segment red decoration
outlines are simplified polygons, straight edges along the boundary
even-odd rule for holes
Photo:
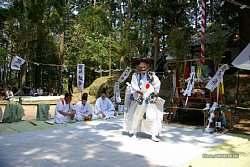
[[[147,89],[151,86],[150,85],[148,82],[146,85],[146,89]]]
[[[205,54],[204,46],[205,44],[205,29],[206,19],[205,15],[206,17],[205,12],[206,0],[202,0],[202,13],[201,28],[201,57],[200,62],[203,67],[205,60],[204,56]]]
[[[189,78],[190,74],[190,67],[188,66],[186,66],[184,77],[185,79]]]

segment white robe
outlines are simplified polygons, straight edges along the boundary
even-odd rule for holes
[[[130,111],[132,116],[133,114],[133,118],[132,122],[131,127],[127,126],[127,130],[131,131],[135,133],[140,131],[146,133],[150,135],[159,135],[162,129],[162,124],[161,122],[163,118],[163,105],[165,101],[163,99],[159,98],[156,102],[157,103],[149,103],[147,104],[145,100],[148,98],[151,93],[153,93],[158,94],[159,92],[161,83],[158,77],[154,74],[152,74],[153,78],[153,82],[151,83],[150,84],[146,75],[140,77],[140,75],[135,73],[132,77],[131,84],[131,92],[133,95],[135,100],[138,100],[140,95],[136,92],[140,90],[140,91],[146,92],[143,95],[143,100],[142,104],[137,103],[139,102],[134,101],[134,103],[131,103],[128,113]],[[143,116],[146,111],[146,119],[143,118]]]
[[[87,101],[85,105],[84,106],[80,100],[75,106],[76,112],[76,120],[79,121],[83,121],[83,116],[87,116],[91,114],[92,114],[92,107],[90,103],[88,102]]]
[[[104,112],[105,116],[106,114],[105,118],[113,118],[114,116],[114,111],[115,109],[113,104],[110,99],[106,97],[103,101],[102,97],[99,97],[96,101],[94,111],[95,116],[94,117],[99,115],[101,111]]]
[[[59,110],[62,110],[64,112],[71,112],[71,110],[74,110],[74,106],[70,103],[66,104],[66,101],[64,100],[59,101],[56,105],[55,112],[54,123],[60,124],[61,123],[66,123],[70,121],[71,120],[70,116],[65,116],[59,113]]]
[[[136,101],[132,101],[130,98],[131,94],[131,85],[128,85],[126,88],[125,94],[124,107],[124,130],[128,132],[131,130],[131,127],[133,119],[133,115],[135,110],[137,106],[137,102]]]

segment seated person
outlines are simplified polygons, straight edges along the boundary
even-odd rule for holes
[[[42,96],[43,94],[43,90],[40,86],[39,90],[38,88],[37,91],[38,96]]]
[[[9,88],[11,87],[8,87],[5,93],[5,98],[4,96],[3,100],[7,100],[10,101],[13,97],[14,96],[13,91]]]
[[[115,118],[116,115],[114,111],[115,110],[114,107],[113,103],[111,101],[107,96],[106,90],[102,90],[101,94],[101,98],[100,96],[96,101],[94,111],[93,119],[98,119],[96,118],[104,119],[111,118]]]
[[[37,91],[34,86],[30,91],[30,96],[37,96]]]
[[[64,99],[60,101],[56,104],[55,112],[54,123],[61,123],[74,122],[75,114],[76,113],[74,109],[74,106],[70,103],[72,99],[72,95],[70,93],[66,93]]]
[[[76,111],[76,120],[79,121],[86,121],[91,120],[92,116],[92,108],[91,104],[87,101],[88,95],[87,93],[83,93],[82,98],[82,100],[77,103],[75,107]]]

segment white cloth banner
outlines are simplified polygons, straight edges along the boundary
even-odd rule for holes
[[[121,102],[120,91],[120,86],[119,82],[115,82],[114,89],[114,93],[115,101],[116,103],[120,103]]]
[[[212,79],[207,83],[206,88],[212,91],[218,86],[223,79],[224,72],[229,69],[229,66],[227,64],[223,64],[218,70]]]
[[[118,81],[119,82],[121,83],[122,82],[126,80],[129,75],[132,71],[130,67],[127,67],[119,78]]]
[[[20,70],[21,65],[24,64],[25,60],[18,56],[16,56],[16,57],[12,59],[11,65],[11,69],[16,70]]]
[[[186,96],[191,96],[192,90],[194,86],[194,81],[195,73],[191,73],[189,78],[187,79],[188,81],[187,87],[183,94],[184,96],[188,95]]]
[[[83,91],[84,87],[84,83],[85,69],[85,64],[78,64],[77,67],[77,87],[79,91]]]

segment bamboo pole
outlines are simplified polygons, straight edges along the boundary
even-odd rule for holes
[[[112,45],[111,37],[111,33],[109,36],[110,42],[109,47],[110,45],[109,49],[109,53],[110,51],[109,56],[109,76],[113,75],[111,73],[111,55],[112,57],[111,52],[111,46],[112,48],[111,43]]]

